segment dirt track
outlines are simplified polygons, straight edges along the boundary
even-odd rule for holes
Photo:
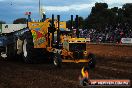
[[[72,63],[64,64],[62,68],[62,69],[53,68],[55,67],[51,64],[43,64],[45,63],[39,64],[25,64],[20,61],[4,61],[0,60],[0,88],[80,88],[80,86],[78,84],[78,77],[80,74],[81,66],[82,68],[83,64],[70,64]],[[97,65],[94,71],[90,71],[90,78],[93,79],[132,79],[132,57],[131,59],[132,51],[132,47],[118,47],[112,46],[110,47],[102,45],[88,45],[87,50],[96,54],[97,54]],[[102,58],[103,56],[106,57],[108,56],[108,58]],[[103,50],[103,52],[100,51]]]

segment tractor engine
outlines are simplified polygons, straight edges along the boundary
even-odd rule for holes
[[[70,38],[66,40],[64,40],[63,44],[63,48],[70,54],[68,55],[72,57],[70,58],[69,56],[69,58],[73,60],[73,59],[76,60],[86,59],[88,56],[86,49],[86,43],[88,42],[87,39],[83,38]]]

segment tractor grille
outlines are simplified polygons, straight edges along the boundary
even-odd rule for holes
[[[77,50],[82,51],[86,51],[86,43],[69,43],[69,51],[74,52],[75,51],[79,51]]]
[[[76,59],[82,59],[83,57],[83,52],[78,51],[74,51],[76,52],[73,52],[73,57]]]

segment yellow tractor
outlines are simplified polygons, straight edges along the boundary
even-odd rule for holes
[[[51,60],[52,60],[55,66],[60,67],[61,67],[62,63],[66,62],[81,63],[79,62],[91,63],[94,67],[95,63],[95,55],[91,53],[87,52],[86,48],[87,44],[90,40],[88,37],[88,39],[84,38],[79,38],[78,20],[78,15],[76,15],[76,19],[77,23],[75,28],[77,29],[76,34],[78,36],[74,37],[72,36],[73,34],[73,30],[72,26],[73,20],[73,15],[71,15],[71,30],[67,29],[66,26],[66,22],[60,22],[60,15],[57,15],[57,19],[55,21],[54,16],[55,15],[52,15],[52,19],[46,18],[46,15],[43,15],[43,19],[41,21],[37,22],[35,22],[31,21],[30,14],[28,20],[27,25],[27,31],[24,32],[21,39],[19,39],[23,41],[22,44],[22,51],[23,57],[25,62],[29,63],[33,62],[33,61],[38,58],[34,58],[35,53],[35,49],[39,49],[39,51],[42,51],[41,54],[46,52],[45,57],[47,57]]]

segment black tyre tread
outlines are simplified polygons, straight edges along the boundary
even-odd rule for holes
[[[27,56],[26,59],[23,55],[24,62],[29,63],[34,63],[35,62],[34,59],[34,48],[33,39],[31,31],[28,31],[24,33],[23,38],[23,42],[26,38],[27,44]]]

